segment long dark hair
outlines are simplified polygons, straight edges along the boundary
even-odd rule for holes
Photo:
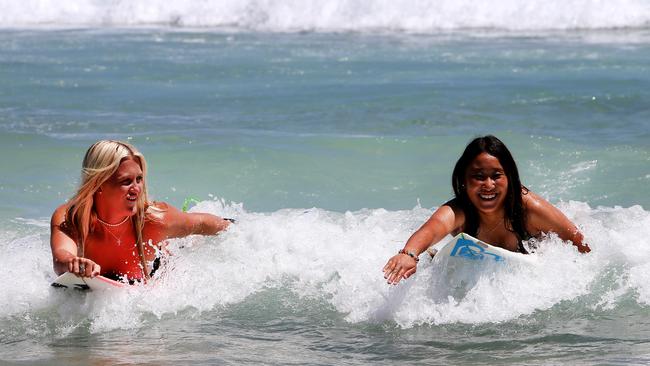
[[[466,170],[474,159],[479,155],[484,152],[497,158],[502,166],[508,181],[508,187],[504,203],[505,214],[504,218],[506,228],[517,236],[521,253],[526,251],[521,242],[531,237],[526,229],[526,220],[525,209],[523,205],[522,195],[527,193],[528,189],[522,185],[516,164],[510,152],[502,141],[491,135],[476,138],[469,143],[454,167],[452,178],[452,185],[454,190],[456,201],[465,214],[465,220],[464,231],[473,236],[477,235],[479,220],[477,209],[470,201],[465,188],[465,182]]]

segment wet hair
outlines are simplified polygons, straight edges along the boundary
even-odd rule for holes
[[[75,239],[78,248],[77,256],[84,257],[85,251],[85,242],[97,219],[97,214],[94,207],[94,195],[103,183],[107,181],[118,169],[122,162],[132,158],[140,167],[143,173],[143,182],[142,191],[136,203],[137,208],[136,212],[131,218],[135,232],[136,244],[145,279],[150,278],[144,254],[143,241],[143,232],[146,212],[149,205],[146,181],[146,162],[143,155],[133,146],[125,142],[110,140],[101,140],[90,146],[85,155],[82,166],[81,179],[81,184],[74,196],[69,200],[64,221],[60,226],[61,230]]]
[[[519,244],[519,250],[525,253],[526,251],[522,244],[522,240],[527,240],[530,236],[526,229],[526,213],[523,205],[522,194],[526,194],[528,190],[521,182],[516,164],[510,152],[503,142],[494,136],[489,135],[477,137],[468,144],[455,166],[452,175],[452,184],[455,196],[455,200],[465,214],[465,220],[464,231],[470,235],[477,235],[479,224],[479,216],[476,208],[469,199],[465,185],[466,171],[474,159],[482,153],[486,153],[497,158],[504,169],[504,173],[508,180],[508,187],[504,203],[505,219],[505,227],[517,236]]]

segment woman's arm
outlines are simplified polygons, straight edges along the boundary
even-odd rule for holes
[[[431,245],[441,240],[447,235],[464,224],[464,216],[462,212],[456,208],[454,204],[450,201],[436,210],[432,215],[408,240],[401,253],[391,257],[383,269],[385,277],[390,284],[397,284],[401,279],[405,279],[411,276],[416,270],[417,263],[416,258]]]
[[[195,234],[204,235],[214,235],[226,229],[232,221],[230,219],[226,219],[207,213],[189,213],[183,212],[170,205],[163,202],[156,202],[155,207],[161,211],[162,223],[165,228],[164,238],[177,238]]]
[[[591,251],[590,247],[584,242],[584,237],[577,227],[557,208],[541,197],[530,191],[524,196],[524,202],[528,215],[528,226],[538,233],[547,233],[554,232],[563,240],[572,242],[577,248],[580,253],[587,253]]]
[[[83,277],[93,277],[100,274],[101,269],[100,266],[91,260],[77,256],[77,244],[69,235],[62,231],[60,226],[65,220],[66,205],[63,205],[56,209],[51,218],[51,232],[50,241],[53,260],[53,268],[56,274],[60,275],[67,271]]]

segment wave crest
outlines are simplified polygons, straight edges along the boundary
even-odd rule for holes
[[[409,0],[396,2],[383,0],[330,1],[320,0],[303,1],[297,0],[215,0],[173,1],[147,0],[137,2],[122,0],[105,1],[87,0],[74,0],[62,2],[51,0],[27,0],[19,2],[7,0],[0,0],[0,27],[58,26],[120,27],[125,26],[137,26],[222,27],[246,30],[280,32],[321,31],[326,32],[349,31],[394,31],[424,33],[465,29],[493,29],[521,31],[587,29],[646,28],[650,25],[650,3],[642,0],[622,0],[610,2],[601,2],[586,0],[517,1],[513,0],[500,0],[488,2],[437,0]]]

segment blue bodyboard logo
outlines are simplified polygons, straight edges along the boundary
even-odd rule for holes
[[[490,252],[481,246],[470,240],[462,238],[459,238],[451,252],[450,256],[454,257],[455,256],[461,257],[472,260],[483,260],[487,258],[493,258],[496,262],[504,261],[504,258],[496,254]]]

